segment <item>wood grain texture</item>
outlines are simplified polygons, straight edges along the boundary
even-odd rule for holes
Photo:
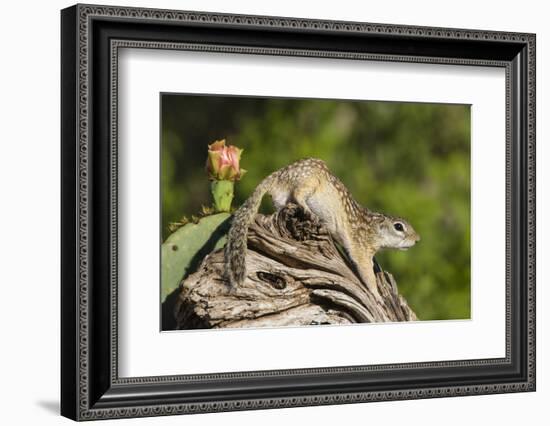
[[[403,297],[399,295],[396,283],[390,273],[379,270],[376,274],[378,288],[383,300],[378,302],[357,276],[351,264],[334,243],[326,230],[317,221],[306,215],[298,206],[291,205],[271,215],[257,214],[248,232],[246,264],[247,275],[243,284],[231,291],[223,277],[223,250],[218,250],[205,257],[197,271],[182,281],[175,312],[178,329],[293,326],[306,325],[409,321],[418,319]]]

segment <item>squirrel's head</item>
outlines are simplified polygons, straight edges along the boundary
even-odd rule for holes
[[[405,250],[415,245],[420,239],[420,237],[409,222],[401,218],[391,216],[382,214],[377,214],[373,222],[374,222],[375,238],[377,249],[389,248]]]

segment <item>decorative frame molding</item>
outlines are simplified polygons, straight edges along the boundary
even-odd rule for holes
[[[527,391],[535,390],[535,38],[533,34],[346,22],[84,5],[77,5],[62,11],[62,353],[62,414],[76,420],[130,417],[331,404]],[[506,69],[506,354],[506,358],[441,362],[174,376],[119,378],[117,364],[117,135],[118,49],[124,47],[207,51],[248,54],[308,56],[343,59],[492,66]],[[407,371],[426,371],[433,380],[433,386],[403,386]],[[237,44],[214,43],[204,31],[209,28],[222,29],[239,40]],[[454,368],[466,372],[463,378],[476,371],[485,371],[488,375],[465,385],[452,384]],[[272,396],[260,399],[253,396],[256,386],[266,387],[277,378],[286,380],[287,388],[280,389],[273,386]],[[326,48],[310,45],[299,38],[312,32],[332,42]],[[246,383],[236,395],[223,395],[223,383],[237,378]],[[292,380],[306,377],[318,383],[314,388],[300,392],[292,387]],[[349,383],[337,392],[326,390],[335,376],[348,378]],[[252,45],[249,31],[265,35],[264,45]],[[382,371],[390,381],[377,389],[376,378]],[[414,47],[415,55],[399,52],[400,46]],[[182,389],[180,396],[168,397],[165,390]],[[157,41],[138,37],[145,32],[156,35]],[[189,30],[177,37],[168,27]],[[130,23],[139,24],[140,29],[130,31],[124,26]],[[368,41],[365,48],[357,49],[357,40]],[[499,381],[493,370],[502,370]],[[189,387],[196,389],[195,394],[189,394]]]

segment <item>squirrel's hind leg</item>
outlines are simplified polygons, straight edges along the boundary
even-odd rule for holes
[[[278,211],[285,207],[288,203],[290,199],[290,193],[289,191],[279,190],[273,190],[268,193],[270,193],[275,210]]]
[[[306,214],[310,216],[313,220],[318,221],[320,219],[316,213],[312,211],[308,203],[308,199],[314,195],[319,188],[319,183],[318,179],[308,179],[301,182],[301,185],[296,186],[293,191],[292,196],[293,200],[303,209]]]

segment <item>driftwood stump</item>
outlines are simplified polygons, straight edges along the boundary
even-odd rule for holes
[[[389,272],[376,271],[378,288],[383,300],[378,302],[359,279],[350,263],[337,247],[325,229],[298,207],[291,205],[272,215],[257,215],[248,232],[248,250],[246,258],[247,277],[242,286],[230,290],[223,277],[223,250],[218,250],[205,257],[197,271],[182,281],[175,309],[177,329],[296,326],[301,325],[409,321],[418,319],[403,297],[399,295],[395,281]]]

